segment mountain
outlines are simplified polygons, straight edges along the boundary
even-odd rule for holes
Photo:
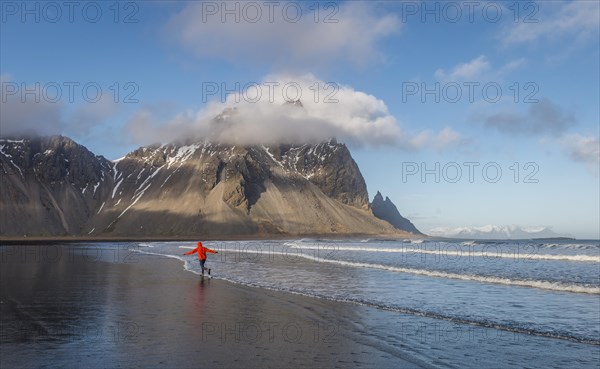
[[[403,231],[419,235],[423,234],[407,219],[402,216],[396,207],[387,196],[384,201],[382,194],[378,191],[374,198],[373,202],[371,204],[372,211],[375,217],[387,221],[397,229]]]
[[[107,196],[112,183],[110,176],[113,165],[103,157],[95,155],[84,147],[65,137],[60,136],[12,139],[0,139],[0,161],[2,168],[0,179],[0,201],[2,205],[0,224],[0,235],[30,235],[49,236],[71,234],[80,234],[85,228],[87,221],[97,209],[101,199]]]
[[[366,184],[347,147],[334,139],[316,144],[285,144],[265,146],[248,146],[219,144],[198,140],[140,147],[114,163],[96,155],[65,136],[0,139],[1,187],[0,199],[1,203],[0,236],[49,236],[64,235],[117,236],[181,236],[204,235],[218,236],[241,235],[364,234],[403,234],[388,223],[374,216],[369,205]]]
[[[486,225],[481,227],[462,227],[452,228],[440,227],[429,230],[429,234],[433,236],[442,237],[474,239],[520,239],[570,237],[568,235],[562,235],[556,233],[547,227],[520,227],[515,225],[507,226]]]

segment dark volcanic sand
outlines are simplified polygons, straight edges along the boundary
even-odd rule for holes
[[[594,367],[600,362],[600,347],[563,340],[455,323],[371,307],[237,285],[215,279],[200,281],[199,275],[183,270],[182,261],[127,251],[127,244],[88,244],[0,246],[0,368],[323,368],[399,368],[432,367],[446,368],[529,367],[535,368]]]
[[[6,246],[1,248],[0,297],[1,326],[0,367],[5,368],[106,368],[187,368],[198,367],[215,368],[372,367],[383,368],[418,367],[423,365],[398,348],[379,344],[360,323],[365,307],[240,286],[214,279],[201,281],[197,275],[184,271],[180,261],[139,254],[129,254],[121,250],[81,253],[81,248],[72,245],[30,246]]]

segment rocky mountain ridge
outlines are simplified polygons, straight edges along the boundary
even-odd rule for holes
[[[68,235],[113,236],[265,235],[338,234],[401,234],[398,229],[372,214],[365,182],[347,147],[333,139],[323,143],[298,145],[245,146],[218,144],[196,140],[143,147],[114,162],[93,154],[83,146],[63,136],[0,139],[1,187],[0,200],[2,204],[0,230],[1,236],[51,236]]]
[[[430,230],[431,235],[438,237],[444,237],[464,239],[493,239],[497,240],[516,239],[545,239],[568,238],[572,238],[572,235],[566,234],[560,234],[555,232],[550,228],[545,226],[529,227],[523,227],[515,225],[486,225],[478,227],[458,227],[454,228],[446,227],[439,227]]]

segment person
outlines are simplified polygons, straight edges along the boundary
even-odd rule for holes
[[[197,247],[194,249],[183,254],[186,255],[191,255],[195,253],[197,253],[201,268],[202,274],[203,277],[204,275],[205,268],[205,264],[207,257],[206,252],[210,253],[217,254],[218,252],[214,250],[204,247],[201,242],[197,242]],[[208,269],[208,273],[210,276],[211,272],[211,269]]]

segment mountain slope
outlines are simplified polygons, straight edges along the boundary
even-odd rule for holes
[[[369,207],[366,184],[347,147],[333,140],[317,144],[258,146],[223,145],[198,140],[139,148],[113,164],[63,136],[42,138],[0,141],[0,158],[2,165],[2,217],[0,221],[0,235],[26,235],[154,236],[308,234],[401,234],[388,223],[375,217]]]
[[[146,234],[148,227],[159,234],[176,236],[200,233],[213,235],[226,234],[263,234],[354,233],[393,233],[393,228],[373,217],[368,208],[366,188],[362,176],[349,180],[350,173],[358,169],[352,160],[345,146],[332,142],[312,145],[267,147],[263,146],[239,146],[189,142],[141,148],[129,154],[114,166],[114,188],[104,207],[90,226],[97,232],[124,235]],[[336,169],[337,164],[349,168],[350,172]],[[354,189],[349,187],[346,182],[360,184]]]
[[[95,156],[84,147],[65,137],[54,136],[40,138],[0,139],[0,162],[1,166],[0,185],[0,202],[2,206],[0,224],[0,235],[60,235],[79,234],[86,226],[87,221],[97,209],[100,201],[107,193],[112,184],[109,177],[112,165],[109,161],[100,156]]]

